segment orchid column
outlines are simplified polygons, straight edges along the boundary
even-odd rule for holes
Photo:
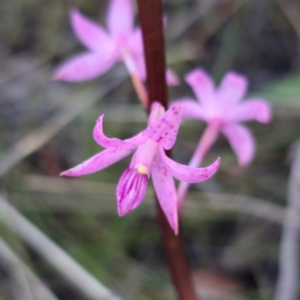
[[[163,30],[163,17],[161,0],[137,0],[138,5],[139,17],[141,25],[143,38],[146,62],[148,93],[149,100],[148,111],[150,110],[151,103],[155,101],[159,102],[167,109],[168,103],[168,99],[165,72],[165,56]],[[177,290],[178,295],[180,300],[194,300],[198,299],[195,293],[184,247],[181,234],[175,235],[170,226],[159,204],[157,204],[158,216],[162,232],[164,245],[173,281]]]

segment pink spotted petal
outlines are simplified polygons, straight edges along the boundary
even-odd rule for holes
[[[152,179],[153,183],[159,203],[167,218],[169,223],[175,234],[178,234],[178,214],[177,195],[174,180],[171,174],[168,169],[162,161],[158,152],[152,164]]]
[[[203,107],[208,108],[212,106],[213,106],[216,101],[215,94],[215,89],[214,84],[212,80],[203,70],[199,69],[195,69],[195,70],[187,74],[185,77],[186,82],[190,85],[199,101],[203,106]]]
[[[123,216],[138,207],[142,201],[146,193],[148,184],[148,179],[147,175],[139,174],[136,169],[128,168],[122,175],[118,183],[116,192],[117,200],[117,204],[119,215]]]
[[[56,80],[68,81],[73,82],[78,82],[92,79],[103,74],[104,73],[109,70],[116,61],[110,57],[105,56],[90,52],[85,52],[87,53],[80,54],[68,60],[56,69],[52,77]]]
[[[192,99],[188,98],[179,98],[181,99],[177,99],[176,102],[179,101],[181,102],[182,116],[182,118],[189,119],[195,119],[206,120],[207,116],[206,117],[206,112],[199,103]]]
[[[253,136],[251,132],[245,126],[237,124],[229,124],[221,130],[222,132],[227,138],[233,150],[236,154],[240,165],[245,165],[249,164],[252,160],[254,156],[255,150],[255,141]]]
[[[244,102],[240,103],[236,106],[232,110],[229,115],[229,120],[233,122],[241,122],[255,120],[262,123],[267,123],[271,121],[272,113],[270,104],[266,101],[259,99],[248,99]]]
[[[80,164],[73,168],[68,170],[61,173],[61,176],[77,177],[97,172],[111,165],[125,157],[131,153],[136,149],[136,146],[130,145],[125,147],[111,148],[105,150],[97,154]]]
[[[178,102],[168,109],[164,115],[154,122],[147,127],[143,132],[143,134],[153,141],[158,143],[159,145],[168,150],[172,148],[176,140],[177,135],[180,124],[181,118],[181,104],[182,103]]]
[[[142,134],[141,133],[131,138],[124,140],[124,141],[117,138],[110,138],[105,135],[103,131],[103,121],[104,115],[103,115],[99,117],[99,118],[96,122],[96,124],[93,131],[93,136],[96,142],[103,147],[107,148],[118,147],[125,147],[131,144],[132,145],[136,146],[146,142],[147,138],[147,137]]]
[[[216,92],[218,100],[219,101],[221,105],[228,106],[233,105],[239,102],[244,96],[247,90],[248,86],[248,82],[246,78],[245,77],[233,72],[228,72],[225,76]]]
[[[171,86],[176,86],[180,84],[180,81],[178,77],[175,73],[176,72],[172,71],[169,67],[166,71],[166,80],[168,85]]]
[[[107,54],[111,54],[114,46],[114,42],[109,36],[103,28],[87,18],[83,15],[76,9],[72,9],[70,14],[71,22],[73,29],[76,34],[78,38],[86,47],[92,51],[95,51],[99,53]]]
[[[114,37],[118,37],[122,35],[122,34],[129,35],[132,33],[133,29],[133,24],[134,18],[132,4],[130,0],[110,0],[110,3],[108,11],[108,17],[107,21],[108,27],[110,31]]]
[[[220,163],[220,158],[218,158],[215,162],[208,166],[204,168],[199,168],[191,167],[187,165],[183,165],[178,163],[166,156],[163,149],[160,149],[160,152],[163,163],[166,165],[170,173],[177,179],[181,181],[183,181],[191,183],[196,183],[204,181],[208,179],[214,175],[217,171],[219,167]]]

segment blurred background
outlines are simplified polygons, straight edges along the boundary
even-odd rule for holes
[[[165,260],[155,213],[152,187],[141,207],[122,219],[117,216],[115,194],[116,183],[129,162],[128,158],[99,173],[78,179],[59,178],[60,172],[77,164],[101,150],[92,137],[92,129],[98,116],[105,113],[105,133],[109,136],[128,138],[145,127],[146,116],[138,101],[123,64],[119,64],[105,75],[91,81],[77,84],[56,82],[51,79],[53,69],[70,56],[84,49],[75,36],[70,26],[68,14],[71,7],[78,7],[85,15],[104,25],[108,1],[16,0],[3,0],[0,6],[0,185],[0,299],[10,300],[29,299],[92,299],[82,283],[95,278],[123,299],[154,300],[176,299]],[[185,74],[197,67],[204,67],[218,83],[226,72],[233,70],[249,78],[249,95],[256,95],[269,100],[272,104],[274,115],[271,124],[248,123],[257,141],[256,155],[252,164],[245,168],[239,167],[235,156],[224,137],[220,138],[203,165],[209,164],[218,156],[222,157],[221,169],[212,179],[202,184],[191,186],[183,217],[182,228],[196,286],[202,300],[261,300],[274,299],[278,277],[284,282],[286,273],[294,298],[278,296],[277,300],[300,299],[298,292],[300,248],[298,238],[300,223],[296,219],[289,229],[286,225],[285,212],[288,205],[295,214],[300,205],[300,166],[297,142],[300,135],[300,3],[296,0],[173,0],[164,2],[167,19],[166,34],[167,62],[182,80],[182,85],[169,89],[171,99],[193,94],[183,79]],[[175,161],[187,163],[204,128],[204,123],[187,121],[182,124],[173,153]],[[90,277],[82,278],[56,249],[54,243],[83,267]],[[283,230],[290,233],[287,247],[280,247]],[[100,296],[94,299],[114,299]]]

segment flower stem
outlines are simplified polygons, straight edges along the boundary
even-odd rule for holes
[[[124,63],[131,78],[132,83],[135,90],[142,105],[147,109],[148,107],[148,97],[146,89],[143,83],[140,79],[137,74],[135,65],[129,53],[128,53],[124,50],[122,54]]]
[[[198,144],[193,156],[192,157],[189,163],[189,166],[194,167],[198,167],[202,162],[204,158],[211,148],[215,142],[218,136],[219,128],[220,125],[219,122],[210,122],[206,128]],[[183,206],[184,200],[189,186],[189,182],[180,182],[177,193],[178,195],[178,199],[179,211],[181,211]]]
[[[165,73],[165,53],[164,49],[163,20],[162,5],[161,0],[137,0],[140,21],[142,30],[146,61],[147,79],[149,95],[148,111],[150,111],[151,102],[158,101],[167,109],[168,102],[168,98]],[[175,235],[170,226],[156,198],[157,212],[167,259],[173,282],[177,291],[179,300],[196,300],[198,299],[194,288],[182,237],[180,234]]]
[[[141,103],[147,110],[148,107],[148,96],[144,85],[139,78],[134,72],[132,75],[131,73],[131,80],[134,87]]]

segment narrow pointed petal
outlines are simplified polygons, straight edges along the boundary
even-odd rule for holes
[[[96,52],[101,53],[111,53],[113,49],[114,45],[112,40],[103,28],[87,18],[83,15],[76,9],[72,9],[70,14],[71,22],[74,31],[78,38],[82,43],[84,45],[89,49]]]
[[[200,69],[197,69],[187,74],[185,77],[186,82],[190,85],[194,92],[199,102],[205,107],[211,107],[215,102],[215,89],[214,84],[211,78],[204,71]]]
[[[103,115],[99,117],[99,118],[96,122],[96,124],[93,131],[93,136],[96,142],[100,145],[105,148],[120,147],[125,147],[131,144],[136,146],[146,142],[147,138],[146,136],[145,136],[141,133],[131,138],[124,140],[124,141],[117,138],[110,138],[105,135],[103,131],[103,121],[104,115]]]
[[[230,113],[228,117],[228,119],[232,122],[243,122],[248,121],[255,120],[262,123],[266,123],[270,122],[272,117],[272,113],[270,104],[266,101],[259,99],[247,99],[246,101],[241,103],[234,107]]]
[[[99,55],[98,53],[87,52],[76,56],[68,60],[56,69],[52,77],[56,80],[68,81],[73,82],[77,82],[89,80],[101,75],[110,69],[115,62],[111,57],[107,57]]]
[[[118,183],[116,192],[117,200],[117,204],[119,215],[123,216],[138,207],[142,201],[146,193],[148,184],[148,179],[147,175],[142,174],[138,173],[136,169],[132,169],[128,168],[122,175]]]
[[[243,76],[240,75],[233,72],[228,72],[225,76],[216,92],[218,100],[221,104],[225,106],[228,105],[232,105],[238,103],[244,96],[246,92],[248,87],[248,83],[247,79]]]
[[[253,136],[251,132],[245,127],[241,125],[237,124],[230,124],[228,125],[222,129],[222,133],[226,136],[233,150],[236,154],[240,165],[245,165],[249,164],[252,160],[254,156],[255,150],[255,141]]]
[[[181,181],[185,181],[191,183],[196,183],[204,181],[208,179],[214,175],[217,171],[220,165],[220,158],[218,158],[215,162],[208,166],[203,168],[199,168],[191,167],[187,165],[183,165],[178,163],[174,161],[165,155],[164,150],[160,149],[160,152],[163,163],[166,165],[170,173],[177,179]]]
[[[178,102],[168,109],[163,116],[148,126],[143,132],[143,134],[153,141],[157,143],[164,148],[168,150],[172,148],[176,140],[177,134],[179,129],[181,118],[181,104],[182,103]]]
[[[206,120],[206,115],[205,111],[198,102],[190,98],[179,98],[181,99],[177,99],[176,102],[179,101],[181,102],[182,118],[189,119],[195,119]]]
[[[128,35],[132,33],[133,29],[133,20],[134,22],[133,8],[130,0],[110,0],[110,3],[108,11],[108,17],[107,21],[108,27],[113,36],[117,37],[123,34],[124,34]]]
[[[166,80],[168,85],[171,86],[175,86],[179,85],[180,81],[178,77],[175,73],[174,71],[169,68],[166,71]]]
[[[167,218],[169,223],[175,234],[178,234],[178,210],[177,195],[174,180],[171,174],[168,169],[161,160],[158,152],[153,162],[152,169],[152,179],[153,183],[159,203]]]
[[[110,148],[103,151],[97,154],[80,164],[73,168],[68,170],[61,173],[61,176],[77,177],[97,172],[104,169],[125,157],[134,151],[136,147],[131,145],[130,146],[115,148]]]

